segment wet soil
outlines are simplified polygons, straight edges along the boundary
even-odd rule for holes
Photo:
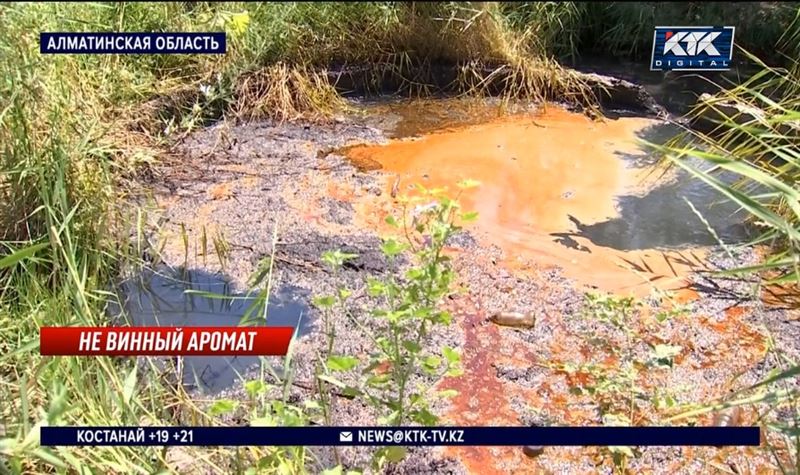
[[[448,249],[458,274],[458,291],[443,303],[454,314],[454,324],[433,333],[426,345],[459,347],[465,375],[440,381],[440,387],[460,390],[458,396],[433,408],[447,423],[468,425],[601,424],[596,401],[575,391],[589,376],[563,367],[589,362],[611,370],[621,363],[610,352],[593,343],[600,337],[624,346],[622,334],[582,315],[584,293],[596,289],[645,297],[646,304],[629,323],[642,337],[629,350],[644,359],[655,344],[681,346],[671,368],[643,371],[637,383],[651,396],[665,389],[677,404],[707,401],[754,382],[779,364],[766,356],[769,335],[778,335],[783,351],[793,359],[800,353],[797,322],[785,310],[765,308],[749,284],[711,277],[704,272],[754,261],[752,251],[730,256],[700,238],[696,222],[686,234],[649,243],[634,236],[648,218],[634,203],[674,181],[651,181],[634,162],[643,154],[634,142],[639,132],[654,124],[650,120],[631,118],[597,123],[553,106],[544,111],[526,110],[512,117],[496,118],[485,104],[480,118],[449,103],[439,103],[445,118],[414,123],[400,108],[354,104],[361,111],[324,126],[296,123],[223,124],[192,134],[177,148],[181,160],[163,164],[145,188],[152,191],[151,226],[152,259],[165,267],[197,269],[230,282],[232,294],[249,290],[248,280],[266,256],[274,255],[273,289],[304,289],[293,294],[298,305],[309,306],[309,295],[327,295],[343,284],[355,291],[350,310],[373,332],[381,326],[367,315],[373,303],[364,297],[365,277],[396,272],[378,251],[380,238],[390,232],[382,225],[384,215],[400,212],[397,195],[410,194],[409,183],[452,186],[460,178],[480,179],[482,186],[461,197],[465,208],[478,209],[481,218],[453,241]],[[547,448],[541,456],[529,460],[518,447],[482,448],[416,448],[392,473],[609,473],[612,466],[608,453],[599,448]],[[695,473],[733,466],[741,470],[774,467],[765,451],[752,448],[645,448],[628,466],[634,472]],[[320,345],[317,310],[310,306],[308,321],[313,327],[293,349],[298,381],[311,381],[313,351]],[[360,356],[370,351],[370,342],[348,318],[334,313],[338,352]],[[357,401],[341,398],[336,403],[334,424],[355,425],[375,420],[372,411]],[[496,311],[534,312],[537,324],[531,329],[500,328],[487,320]],[[675,411],[650,399],[637,402],[633,415],[635,424],[653,424]],[[335,276],[319,262],[322,252],[336,249],[360,255]],[[347,467],[367,466],[368,450],[348,447],[340,452]],[[686,303],[688,312],[659,324],[655,317],[659,310]],[[627,209],[642,219],[615,233],[605,224],[626,218]],[[308,396],[306,388],[291,387],[290,397],[297,402]],[[245,398],[240,384],[226,389],[226,396]],[[321,465],[332,465],[332,451],[319,450]],[[712,416],[703,415],[692,422],[708,425]],[[743,423],[756,422],[754,409]]]

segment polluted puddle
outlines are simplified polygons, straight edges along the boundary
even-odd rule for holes
[[[297,287],[285,286],[276,290],[270,298],[264,316],[264,306],[259,303],[256,292],[250,295],[234,293],[229,283],[219,275],[193,269],[185,272],[177,271],[166,274],[149,271],[124,281],[120,287],[122,305],[132,326],[174,326],[178,327],[195,326],[295,326],[297,336],[309,333],[312,328],[307,305],[308,292]],[[246,371],[259,363],[259,356],[188,356],[184,358],[183,382],[187,387],[196,388],[206,393],[213,394],[232,386]]]
[[[379,248],[378,235],[397,234],[383,222],[388,213],[399,217],[401,195],[413,193],[412,183],[450,188],[466,177],[483,183],[459,197],[464,208],[480,211],[479,219],[450,244],[460,292],[444,304],[454,319],[439,340],[462,351],[464,374],[441,382],[439,389],[455,389],[459,393],[441,413],[442,420],[454,425],[599,424],[597,408],[569,390],[583,377],[558,370],[559,366],[598,359],[608,370],[620,363],[592,346],[579,314],[587,285],[618,293],[644,293],[652,287],[682,288],[696,266],[722,266],[711,247],[717,242],[683,199],[688,198],[726,243],[740,240],[742,231],[736,211],[717,204],[718,194],[675,170],[663,175],[637,140],[665,141],[674,132],[661,122],[634,117],[596,122],[549,104],[544,111],[499,116],[493,103],[466,109],[454,101],[439,100],[426,103],[366,104],[367,118],[344,119],[323,127],[295,124],[242,126],[234,132],[239,144],[227,151],[216,151],[217,132],[208,129],[192,138],[183,149],[196,164],[196,177],[175,182],[184,191],[166,204],[165,234],[177,236],[185,226],[196,250],[205,225],[225,231],[231,250],[224,263],[205,262],[205,252],[185,255],[192,246],[165,246],[165,263],[224,270],[243,289],[256,258],[272,251],[263,237],[277,228],[275,281],[332,294],[339,285],[319,265],[319,253],[326,249],[342,249],[364,255]],[[648,333],[653,314],[633,322],[651,338],[640,341],[644,345],[679,343],[683,350],[670,372],[646,374],[641,383],[648,388],[688,386],[687,402],[719,398],[724,382],[762,359],[766,340],[751,328],[746,310],[736,320],[725,311],[727,303],[700,289],[689,316],[673,318],[657,335]],[[517,447],[448,448],[440,455],[457,460],[471,473],[528,473],[542,469],[586,473],[599,465],[597,450],[548,448],[537,460],[528,459]],[[496,311],[534,312],[537,325],[528,329],[510,329],[492,324],[488,318]],[[341,277],[357,287],[365,277],[389,271],[383,266],[355,265]],[[356,353],[371,343],[347,325],[339,342]],[[320,338],[302,339],[295,360],[300,372],[308,370],[307,349],[319,347]],[[342,425],[356,425],[363,415],[357,404],[339,406]],[[667,454],[650,449],[638,467],[663,463]],[[220,182],[231,185],[228,193],[215,193]],[[368,171],[359,173],[351,167],[360,160]],[[684,458],[669,456],[674,468]],[[205,166],[208,155],[216,158],[211,167]],[[738,356],[718,362],[719,354]],[[188,298],[179,291],[176,302]],[[240,308],[230,322],[237,324]],[[725,353],[715,351],[723,343]]]
[[[413,185],[419,183],[429,189],[445,187],[458,194],[463,209],[479,211],[479,218],[468,230],[484,246],[499,246],[506,258],[497,264],[534,278],[540,269],[554,267],[579,284],[615,293],[644,297],[654,289],[676,291],[676,300],[696,300],[690,275],[706,266],[706,253],[718,240],[707,227],[726,243],[741,242],[747,234],[735,207],[721,203],[715,190],[681,172],[659,168],[656,157],[646,151],[639,140],[662,144],[678,132],[668,124],[644,118],[607,119],[599,123],[552,105],[543,111],[500,117],[479,116],[481,120],[459,124],[451,111],[443,115],[438,129],[423,131],[432,121],[409,115],[413,108],[395,107],[394,139],[382,145],[355,145],[339,151],[358,168],[382,176],[382,192],[351,198],[359,226],[392,232],[383,225],[386,215],[398,215],[397,196],[417,194]],[[595,419],[592,409],[572,407],[567,396],[553,390],[558,382],[546,381],[541,352],[521,338],[509,338],[509,331],[487,323],[488,312],[469,298],[464,308],[452,308],[465,333],[464,376],[443,381],[442,388],[459,391],[444,417],[452,425],[519,425],[527,407],[546,408],[562,422],[579,426]],[[530,468],[530,460],[517,448],[449,448],[445,453],[461,461],[470,472],[510,473]],[[548,335],[553,357],[560,358],[566,348],[583,342],[567,331],[563,314],[545,314],[537,324]],[[583,454],[567,449],[548,452],[550,457],[572,459],[586,467],[593,463]],[[500,371],[532,376],[542,384],[527,387],[501,378]],[[479,187],[461,192],[454,185],[465,178],[480,181]],[[686,200],[700,213],[700,219]],[[498,273],[492,265],[487,272]]]
[[[464,209],[478,211],[479,217],[473,229],[485,244],[500,246],[510,258],[507,266],[520,268],[518,257],[529,259],[544,267],[560,266],[567,276],[583,284],[608,291],[643,296],[654,286],[668,291],[685,288],[688,274],[701,267],[706,248],[718,243],[705,224],[685,201],[691,203],[725,243],[739,242],[747,236],[734,207],[718,203],[718,194],[710,187],[675,170],[664,171],[638,140],[662,143],[675,134],[676,128],[654,120],[641,118],[608,119],[599,122],[553,105],[541,112],[486,119],[481,123],[457,127],[445,123],[445,129],[418,136],[395,139],[387,144],[353,146],[341,151],[357,166],[383,172],[385,194],[360,200],[356,207],[363,226],[374,228],[380,225],[395,205],[388,198],[399,193],[413,195],[415,182],[428,188],[445,187],[455,191],[454,184],[463,179],[477,179],[482,185],[459,196]],[[400,119],[396,130],[408,130]]]

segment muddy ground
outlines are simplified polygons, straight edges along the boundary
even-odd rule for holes
[[[276,229],[273,287],[297,286],[314,295],[330,294],[341,284],[353,289],[356,297],[363,296],[365,277],[393,272],[378,250],[383,229],[365,228],[357,215],[362,197],[380,197],[390,203],[388,177],[376,166],[355,166],[338,151],[349,145],[385,143],[392,137],[417,134],[425,129],[398,130],[398,119],[377,106],[371,114],[348,114],[325,126],[297,123],[220,124],[190,135],[175,150],[175,160],[162,163],[141,186],[151,194],[150,237],[156,259],[171,267],[187,267],[222,274],[242,291],[263,257],[273,254],[272,237]],[[621,363],[590,342],[598,335],[619,343],[622,335],[581,316],[586,286],[565,277],[559,268],[529,260],[524,267],[504,265],[510,256],[469,229],[453,239],[449,250],[459,277],[459,290],[443,304],[454,313],[454,324],[431,335],[429,347],[452,346],[461,350],[465,374],[442,382],[439,387],[459,389],[459,396],[434,406],[444,423],[455,425],[601,424],[598,408],[591,398],[573,393],[587,375],[565,372],[559,364],[593,362],[608,369]],[[800,353],[796,313],[763,305],[749,283],[712,278],[701,272],[690,275],[694,296],[686,301],[689,312],[658,325],[652,316],[666,304],[651,298],[631,325],[642,335],[631,351],[645,356],[653,344],[666,343],[682,347],[671,369],[642,371],[639,383],[648,394],[669,387],[677,404],[711,400],[755,382],[778,364],[768,347],[770,333],[783,353],[794,361]],[[519,448],[418,448],[391,473],[609,473],[612,469],[609,455],[600,448],[548,448],[536,459],[526,458]],[[635,472],[670,473],[776,470],[766,451],[753,448],[643,448],[627,467]],[[338,353],[362,355],[370,352],[370,342],[346,317],[335,315]],[[322,343],[316,330],[301,339],[294,351],[297,381],[311,381],[314,349]],[[360,402],[339,398],[334,423],[338,425],[371,425],[376,416]],[[526,330],[497,327],[486,319],[496,311],[532,311],[537,317],[536,327]],[[727,268],[756,260],[753,251],[740,251],[731,256],[716,248],[705,258],[709,268]],[[323,251],[338,249],[360,255],[334,278],[319,260]],[[655,424],[675,410],[637,401],[636,424]],[[345,448],[340,452],[347,467],[367,467],[369,452],[364,448]],[[369,299],[353,298],[353,310],[371,330],[379,324],[369,317]],[[212,235],[227,243],[228,253],[221,261],[212,244]],[[333,465],[333,452],[319,448],[322,465]],[[742,424],[756,423],[758,408],[749,408]],[[306,389],[292,387],[292,398],[298,401],[309,395]],[[227,389],[223,396],[245,398],[240,386]],[[710,424],[711,414],[695,418],[696,424]],[[209,248],[203,253],[200,235],[206,234]],[[317,311],[311,308],[309,318],[318,323]],[[188,238],[188,248],[183,244],[183,228]]]

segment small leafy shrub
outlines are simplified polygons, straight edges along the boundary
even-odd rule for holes
[[[675,399],[669,391],[649,390],[640,385],[641,378],[649,372],[672,369],[674,358],[681,353],[682,347],[665,344],[651,344],[648,352],[643,356],[636,351],[638,343],[645,340],[650,330],[643,321],[641,313],[642,303],[631,297],[622,297],[589,292],[586,296],[582,318],[600,325],[585,338],[593,347],[593,360],[576,363],[569,362],[558,365],[558,369],[568,374],[573,394],[590,396],[597,405],[602,425],[621,426],[634,426],[645,418],[649,408],[672,408],[675,404]],[[634,448],[614,446],[602,449],[609,455],[618,470],[624,470],[628,459],[638,456]],[[678,308],[670,310],[656,310],[654,320],[660,324],[664,324],[685,310]]]
[[[402,233],[405,239],[385,238],[380,249],[390,265],[390,273],[366,279],[366,293],[375,303],[367,315],[356,314],[348,303],[354,291],[342,285],[334,294],[315,297],[314,303],[322,312],[322,327],[327,341],[317,356],[315,370],[318,400],[325,424],[332,424],[332,408],[336,400],[331,391],[361,400],[376,411],[378,425],[435,425],[439,419],[431,410],[431,404],[436,398],[451,397],[457,393],[453,390],[436,391],[436,384],[442,377],[460,375],[460,354],[455,349],[447,347],[432,349],[425,346],[434,327],[452,324],[452,315],[440,308],[443,300],[452,290],[454,275],[449,257],[443,251],[448,240],[461,229],[457,223],[476,219],[477,213],[461,213],[458,202],[445,196],[443,190],[428,190],[419,186],[420,197],[408,200],[406,204],[418,204],[410,216],[405,211],[401,222],[391,216],[386,219],[387,224]],[[337,330],[331,317],[332,312],[342,312],[372,343],[371,352],[365,357],[338,353],[336,345]],[[373,453],[373,466],[378,471],[388,463],[401,461],[406,454],[403,447],[384,447]],[[334,274],[334,278],[348,260],[355,259],[358,255],[329,250],[321,258]],[[410,265],[401,267],[400,256],[410,253]],[[462,188],[476,186],[475,182],[460,182]],[[357,377],[353,375],[358,366],[366,365]],[[424,205],[418,205],[423,199],[434,200]]]

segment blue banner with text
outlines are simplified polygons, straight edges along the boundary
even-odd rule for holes
[[[685,26],[681,27],[667,26],[657,26],[654,31],[653,46],[651,61],[651,70],[658,71],[722,71],[730,70],[734,45],[734,38],[735,26]]]
[[[183,32],[163,33],[141,32],[101,32],[93,33],[41,32],[40,37],[40,54],[222,54],[226,53],[226,34],[222,32]]]
[[[102,446],[109,445],[156,446],[179,445],[206,446],[382,446],[389,445],[412,446],[511,446],[532,445],[555,446],[757,446],[760,442],[760,429],[756,427],[384,427],[314,427],[41,427],[41,446]]]

